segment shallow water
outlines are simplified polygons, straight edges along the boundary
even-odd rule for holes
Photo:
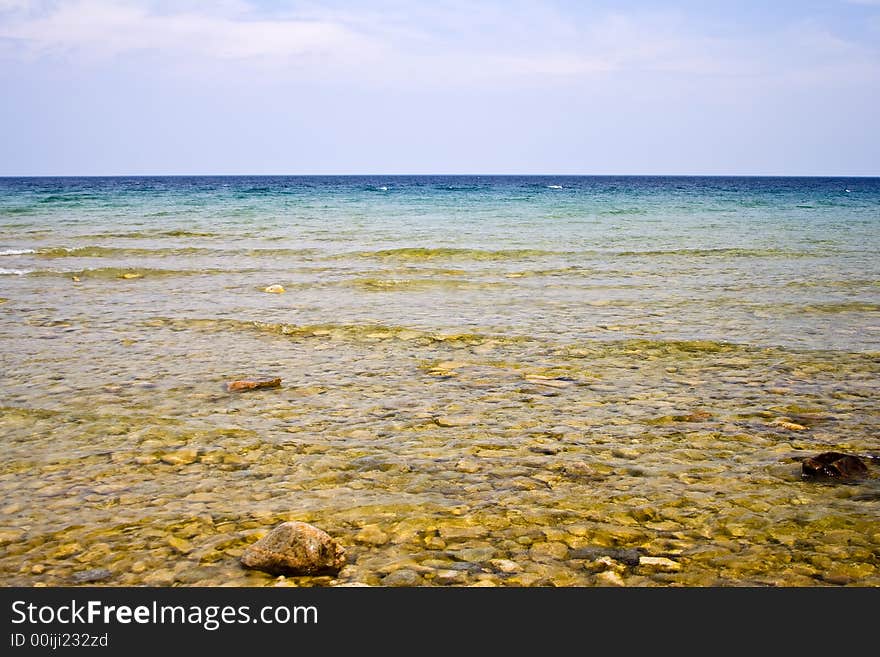
[[[108,585],[321,585],[349,583],[428,585],[879,585],[880,577],[880,461],[878,395],[880,384],[880,179],[570,178],[391,178],[0,179],[0,430],[6,453],[0,474],[0,581],[10,585],[66,585],[93,578]],[[313,522],[345,545],[350,563],[337,577],[276,578],[238,566],[243,548],[284,519]],[[850,484],[805,481],[798,460],[829,449],[863,456],[870,476]],[[230,395],[225,382],[255,376],[282,377],[283,387]],[[286,287],[284,295],[261,291],[272,283]]]

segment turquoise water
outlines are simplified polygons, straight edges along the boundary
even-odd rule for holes
[[[385,577],[416,584],[587,585],[610,583],[643,584],[879,584],[876,476],[851,486],[830,487],[800,480],[798,458],[829,449],[877,455],[880,328],[880,178],[430,177],[0,178],[0,379],[4,392],[0,425],[7,451],[1,482],[0,539],[7,546],[0,568],[6,583],[63,585],[83,569],[107,569],[109,584],[278,583],[237,566],[236,557],[252,537],[286,518],[312,521],[340,538],[354,560],[335,582],[383,583]],[[674,559],[675,570],[577,558],[597,545]],[[280,376],[282,389],[228,396],[224,382],[246,376]],[[331,583],[325,578],[299,578],[302,585]],[[283,295],[263,292],[269,285],[283,285]]]
[[[877,307],[880,182],[876,179],[394,177],[386,178],[309,178],[3,179],[0,188],[0,272],[7,276],[21,273],[46,285],[53,275],[112,276],[116,269],[138,269],[190,290],[184,308],[209,303],[213,315],[234,317],[241,312],[259,311],[263,320],[288,321],[287,308],[265,307],[265,299],[241,298],[233,292],[205,297],[199,290],[219,284],[227,291],[280,283],[296,289],[298,317],[305,321],[375,321],[454,330],[463,327],[493,331],[603,337],[609,325],[619,326],[615,337],[664,337],[869,351],[878,349]],[[158,308],[176,316],[183,298],[160,295]],[[4,277],[3,286],[23,283]]]

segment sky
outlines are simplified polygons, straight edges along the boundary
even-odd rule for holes
[[[0,175],[439,174],[880,175],[880,0],[669,1],[537,0],[336,1],[324,0],[0,0]]]

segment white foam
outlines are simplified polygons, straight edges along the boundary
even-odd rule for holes
[[[35,249],[7,249],[3,250],[0,250],[0,256],[7,256],[18,255],[31,254],[35,253]]]
[[[381,191],[387,191],[388,189],[388,187],[386,186],[380,186],[378,189]]]
[[[561,189],[563,188],[562,185],[548,185],[548,188],[551,189]]]
[[[19,276],[27,274],[34,270],[9,269],[4,268],[0,268],[0,275],[19,275]]]

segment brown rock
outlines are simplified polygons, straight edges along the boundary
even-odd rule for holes
[[[711,413],[704,411],[697,411],[682,415],[673,416],[673,419],[678,422],[703,422],[711,419],[714,417]]]
[[[252,390],[256,389],[281,387],[281,378],[273,378],[271,379],[241,380],[233,381],[227,384],[227,392],[236,392]]]
[[[836,452],[827,452],[805,459],[802,463],[802,473],[807,476],[817,477],[828,477],[846,479],[859,477],[867,473],[868,469],[862,460],[854,456]]]
[[[336,574],[345,563],[345,549],[325,532],[311,525],[301,522],[285,522],[276,527],[266,536],[247,548],[242,555],[241,562],[244,567],[263,571],[276,575],[299,575]]]

